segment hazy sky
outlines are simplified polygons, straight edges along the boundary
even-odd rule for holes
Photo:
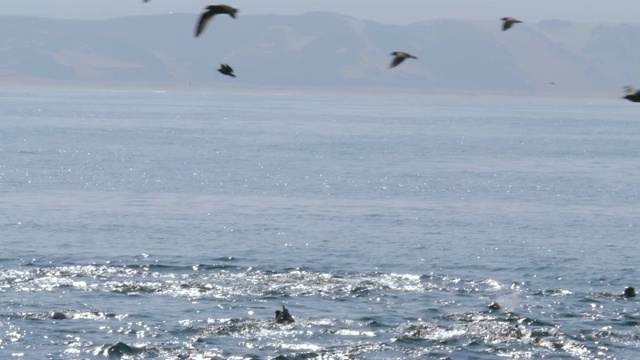
[[[534,22],[547,19],[561,19],[576,22],[640,22],[640,0],[449,0],[229,0],[224,2],[240,9],[241,15],[268,14],[292,15],[312,11],[330,11],[363,19],[392,24],[406,24],[423,20],[436,19],[498,19],[505,16],[513,16],[528,22]],[[220,3],[212,0],[151,0],[147,3],[137,0],[2,0],[0,15],[22,15],[61,18],[106,18],[139,15],[165,14],[173,12],[186,13],[198,13],[207,5]]]

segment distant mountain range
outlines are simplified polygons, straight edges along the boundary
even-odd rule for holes
[[[640,86],[640,26],[625,24],[579,24],[557,20],[518,24],[508,31],[502,33],[499,21],[436,20],[402,26],[381,24],[331,13],[317,12],[294,16],[265,15],[239,17],[235,20],[223,15],[217,16],[198,39],[193,36],[198,15],[180,14],[100,20],[57,20],[28,17],[0,17],[0,84],[28,82],[62,82],[86,84],[146,85],[233,84],[274,86],[416,88],[432,91],[567,93],[612,92],[617,96],[623,85]],[[405,51],[418,56],[418,60],[408,60],[396,68],[388,69],[392,51]],[[237,78],[224,77],[215,70],[221,63],[227,63],[234,68]]]

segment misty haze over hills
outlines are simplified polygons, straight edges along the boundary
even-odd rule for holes
[[[640,26],[625,24],[579,24],[557,20],[518,24],[506,32],[500,31],[500,21],[437,20],[403,26],[381,24],[331,13],[317,12],[294,16],[265,15],[239,16],[236,21],[226,16],[217,16],[199,38],[193,37],[197,18],[192,15],[180,14],[100,20],[57,20],[27,17],[0,17],[0,83],[64,82],[97,85],[186,85],[229,84],[280,86],[361,87],[422,89],[432,91],[548,92],[602,92],[619,94],[623,85],[640,86]],[[392,51],[407,51],[420,59],[406,61],[397,68],[388,69]],[[216,70],[220,63],[230,63],[238,77],[234,79],[223,77]]]

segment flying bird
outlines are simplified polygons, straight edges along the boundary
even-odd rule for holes
[[[405,52],[397,51],[396,51],[389,54],[394,56],[394,58],[392,62],[389,67],[389,68],[393,68],[397,66],[401,63],[407,58],[418,59],[418,58],[412,55]]]
[[[627,95],[622,98],[634,102],[640,102],[640,90],[635,89],[630,86],[625,86],[624,89]]]
[[[517,23],[521,23],[523,22],[512,17],[505,17],[501,19],[503,22],[502,31],[505,31],[512,27],[512,26]]]
[[[238,9],[232,7],[227,5],[211,5],[205,8],[207,11],[203,12],[199,20],[196,30],[195,36],[198,37],[204,30],[207,24],[215,15],[220,14],[227,14],[235,19]]]
[[[234,70],[227,64],[221,64],[220,69],[217,70],[224,75],[225,75],[236,78],[234,77],[236,77],[233,73]]]

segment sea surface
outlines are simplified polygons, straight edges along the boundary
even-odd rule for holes
[[[174,359],[487,359],[504,358],[633,359],[640,353],[640,299],[620,296],[627,285],[640,288],[640,106],[617,98],[567,98],[403,93],[254,89],[236,89],[232,91],[33,89],[3,89],[0,96],[0,358],[51,359],[147,358]],[[274,313],[285,305],[296,323],[277,324]],[[491,302],[500,303],[501,309],[489,309]]]

